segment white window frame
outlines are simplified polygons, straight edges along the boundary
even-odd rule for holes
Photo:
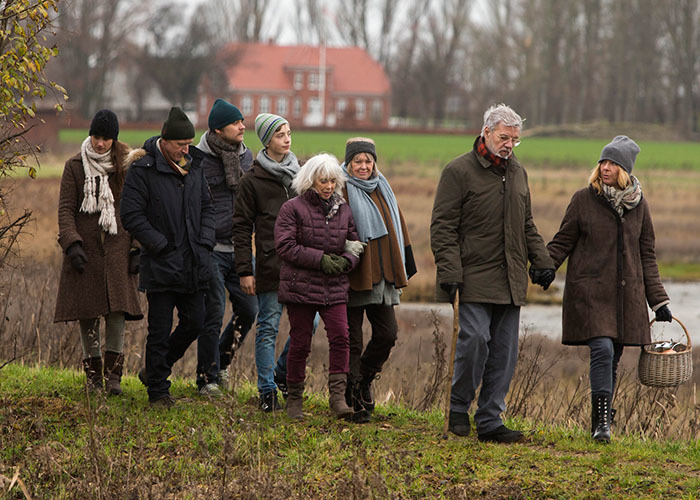
[[[285,116],[288,112],[288,98],[285,96],[280,96],[277,98],[276,107],[276,112],[278,115]]]
[[[241,112],[244,116],[251,115],[253,111],[253,98],[249,95],[243,95],[241,98]]]

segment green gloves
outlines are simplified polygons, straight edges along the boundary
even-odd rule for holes
[[[320,265],[321,270],[326,274],[338,274],[342,273],[346,271],[350,268],[350,263],[348,259],[344,257],[333,254],[323,254]]]

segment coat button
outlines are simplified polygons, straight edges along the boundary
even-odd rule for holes
[[[622,286],[625,286],[626,285],[626,281],[624,280],[622,280],[621,283]]]
[[[506,267],[506,265],[504,264],[500,264],[500,268],[503,269],[507,268]]]
[[[624,217],[621,217],[621,223],[624,223],[625,221]]]

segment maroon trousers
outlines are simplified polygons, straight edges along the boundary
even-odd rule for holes
[[[313,329],[313,320],[317,311],[324,322],[329,344],[329,374],[340,373],[347,373],[349,369],[349,340],[346,303],[342,303],[331,306],[326,306],[299,304],[286,304],[290,326],[290,342],[287,360],[287,382],[294,384],[303,382],[305,378],[306,361],[311,348]]]

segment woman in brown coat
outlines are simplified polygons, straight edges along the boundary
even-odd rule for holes
[[[350,291],[348,303],[348,317],[350,340],[350,381],[346,395],[347,402],[355,408],[354,420],[362,422],[368,421],[375,405],[371,388],[372,381],[382,369],[397,339],[398,328],[394,308],[400,301],[401,289],[407,286],[408,280],[416,271],[407,228],[396,198],[387,180],[378,170],[375,143],[371,138],[355,137],[347,141],[343,167],[348,177],[345,194],[357,225],[360,241],[367,245],[359,264],[350,274]],[[363,322],[365,314],[371,326],[371,337],[363,351]]]
[[[599,442],[610,441],[611,402],[615,387],[617,367],[624,346],[650,343],[647,304],[652,308],[658,321],[672,321],[668,297],[661,282],[656,260],[654,231],[649,208],[638,179],[630,175],[640,149],[634,141],[625,136],[618,136],[603,148],[600,159],[589,180],[589,186],[576,192],[567,209],[558,232],[547,246],[556,268],[569,258],[563,300],[563,343],[569,345],[588,345],[590,350],[590,377],[592,400],[592,437]]]
[[[123,366],[123,347],[125,319],[142,319],[137,292],[138,249],[133,247],[132,238],[123,228],[119,215],[120,194],[126,172],[124,162],[129,150],[127,145],[117,140],[119,128],[116,115],[107,109],[98,111],[92,121],[88,138],[82,143],[81,152],[67,160],[61,181],[58,216],[59,228],[59,242],[64,252],[54,322],[79,320],[84,359],[83,366],[87,376],[88,388],[92,391],[102,390],[104,383],[109,394],[121,394],[120,382]],[[104,382],[99,322],[101,316],[105,318],[105,333]]]

